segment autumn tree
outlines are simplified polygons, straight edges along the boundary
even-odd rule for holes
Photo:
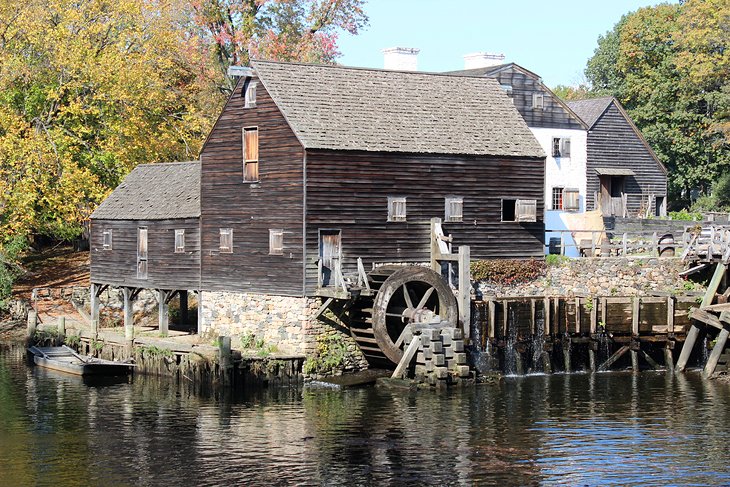
[[[364,0],[193,0],[194,20],[213,47],[216,64],[221,76],[225,76],[229,65],[248,65],[251,58],[257,58],[284,61],[297,61],[323,63],[332,63],[339,54],[336,41],[340,32],[355,34],[368,23],[363,8]],[[232,80],[226,76],[223,86],[229,91],[232,87]]]
[[[672,199],[686,204],[691,189],[699,188],[707,193],[719,176],[730,171],[730,159],[728,125],[730,110],[730,50],[730,4],[725,0],[688,0],[679,4],[664,4],[641,9],[623,17],[611,32],[599,38],[598,46],[586,69],[586,75],[591,83],[591,95],[614,95],[625,105],[633,119],[670,172],[670,192]]]

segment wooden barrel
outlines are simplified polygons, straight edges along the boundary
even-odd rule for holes
[[[660,257],[675,257],[675,244],[674,239],[672,234],[668,233],[661,236],[658,240],[658,253]]]

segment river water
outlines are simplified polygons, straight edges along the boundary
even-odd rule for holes
[[[118,384],[85,384],[81,379],[28,366],[21,349],[0,351],[0,485],[101,485],[443,485],[688,485],[729,484],[730,385],[702,379],[696,371],[678,377],[662,373],[612,373],[514,377],[497,384],[443,392],[422,391],[415,393],[368,388],[340,390],[322,388],[272,389],[243,392],[224,397],[195,393],[166,379],[140,377]]]

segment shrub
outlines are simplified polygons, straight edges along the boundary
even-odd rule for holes
[[[306,374],[330,372],[339,369],[344,365],[347,354],[347,345],[341,335],[336,334],[334,335],[321,335],[317,336],[317,350],[315,355],[307,358],[303,366],[303,372]]]
[[[730,211],[730,173],[726,173],[717,180],[713,187],[712,192],[716,205],[717,209]]]
[[[511,285],[531,281],[543,276],[545,273],[546,265],[545,261],[533,259],[526,260],[508,259],[503,260],[481,260],[472,262],[471,266],[472,278],[479,281],[484,281],[501,285]]]
[[[571,259],[567,256],[552,254],[546,255],[545,262],[546,266],[550,267],[551,266],[559,266],[565,263]]]
[[[698,212],[691,212],[686,209],[681,209],[683,210],[669,212],[669,216],[672,220],[683,221],[698,221],[702,220],[702,215]]]

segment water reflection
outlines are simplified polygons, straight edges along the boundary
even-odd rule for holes
[[[247,391],[239,394],[198,394],[184,386],[155,378],[137,377],[132,382],[87,384],[77,378],[27,367],[21,350],[0,352],[0,469],[3,485],[219,485],[224,484],[373,485],[512,485],[565,484],[570,485],[713,484],[730,482],[725,456],[730,394],[729,385],[703,380],[697,372],[677,377],[661,373],[558,374],[508,378],[498,385],[482,385],[461,391],[411,393],[370,388],[342,391],[312,388]]]

